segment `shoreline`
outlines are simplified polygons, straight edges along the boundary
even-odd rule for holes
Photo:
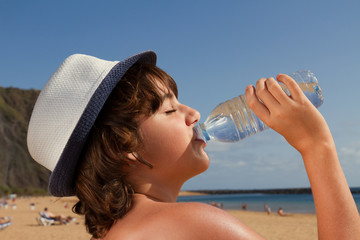
[[[286,213],[298,214],[296,213],[305,214],[315,214],[315,208],[313,199],[312,194],[267,194],[252,193],[248,194],[238,194],[216,195],[201,195],[179,196],[177,202],[200,202],[217,206],[227,210],[245,210],[259,212],[263,212],[265,205],[273,211],[271,212],[277,212],[281,207]]]
[[[183,192],[185,192],[197,194],[214,195],[233,194],[263,193],[264,194],[312,194],[312,191],[310,187],[305,187],[301,188],[284,188],[262,189],[215,189],[193,190],[183,190]],[[352,194],[360,194],[360,187],[350,187],[350,190]]]
[[[222,189],[202,190],[196,190],[192,191],[192,190],[186,192],[192,192],[200,194],[212,195],[239,194],[252,194],[256,193],[267,194],[310,194],[312,193],[311,188],[282,188],[280,189],[249,189],[245,190],[239,189],[238,190],[234,189]]]

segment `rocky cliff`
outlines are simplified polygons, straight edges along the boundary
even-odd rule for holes
[[[0,195],[14,192],[20,194],[42,194],[46,193],[50,172],[33,160],[27,150],[26,137],[28,124],[34,104],[40,91],[38,90],[23,90],[15,88],[4,88],[0,87]]]

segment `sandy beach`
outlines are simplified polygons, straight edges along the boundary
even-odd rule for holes
[[[8,216],[12,217],[12,225],[0,232],[0,240],[25,240],[29,239],[48,240],[50,239],[55,240],[73,239],[88,240],[92,237],[86,232],[83,218],[72,213],[71,208],[76,201],[75,198],[36,197],[35,197],[21,198],[15,200],[16,209],[12,209],[12,203],[10,200],[8,209],[0,208],[0,217]],[[267,239],[278,239],[276,240],[289,239],[296,240],[304,239],[308,240],[317,239],[316,218],[315,214],[293,214],[282,218],[275,213],[268,215],[264,212],[253,212],[249,211],[229,210],[228,212],[236,217],[256,231],[261,235]],[[40,213],[47,206],[52,213],[75,217],[76,220],[67,225],[40,226],[36,220]],[[31,203],[35,203],[35,207],[33,210],[29,207]]]

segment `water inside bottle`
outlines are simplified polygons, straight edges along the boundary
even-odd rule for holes
[[[235,142],[268,128],[252,111],[248,105],[245,95],[241,95],[218,105],[211,113],[203,124],[198,124],[194,129],[197,138],[207,141],[211,139],[222,142]],[[312,72],[307,70],[296,72],[290,75],[298,84],[309,100],[318,108],[323,102],[322,92],[319,86],[316,78]],[[290,94],[287,88],[284,84],[280,84],[283,90],[289,95]]]
[[[225,102],[217,106],[202,125],[202,129],[206,130],[205,134],[207,133],[211,138],[217,141],[224,142],[235,142],[264,129],[268,128],[252,111],[249,107],[247,103],[245,95],[241,95]]]
[[[307,70],[301,70],[288,75],[291,77],[296,81],[306,96],[313,104],[316,108],[320,107],[323,103],[324,100],[323,97],[321,88],[318,85],[318,81],[314,74],[311,71]],[[281,84],[282,88],[288,93],[288,91],[285,85]]]
[[[307,98],[311,101],[316,108],[320,107],[323,103],[324,100],[323,97],[321,89],[318,85],[318,84],[314,82],[315,83],[298,83],[298,84],[300,88],[304,93]],[[280,85],[285,92],[289,95],[290,95],[289,91],[285,85],[284,84],[280,84]]]

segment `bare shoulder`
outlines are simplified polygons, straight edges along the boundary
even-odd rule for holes
[[[262,238],[227,212],[209,205],[198,203],[172,203],[170,204],[165,204],[155,212],[154,212],[141,222],[142,229],[137,233],[142,236],[152,236],[157,239],[262,239]],[[135,238],[139,240],[143,238]]]

